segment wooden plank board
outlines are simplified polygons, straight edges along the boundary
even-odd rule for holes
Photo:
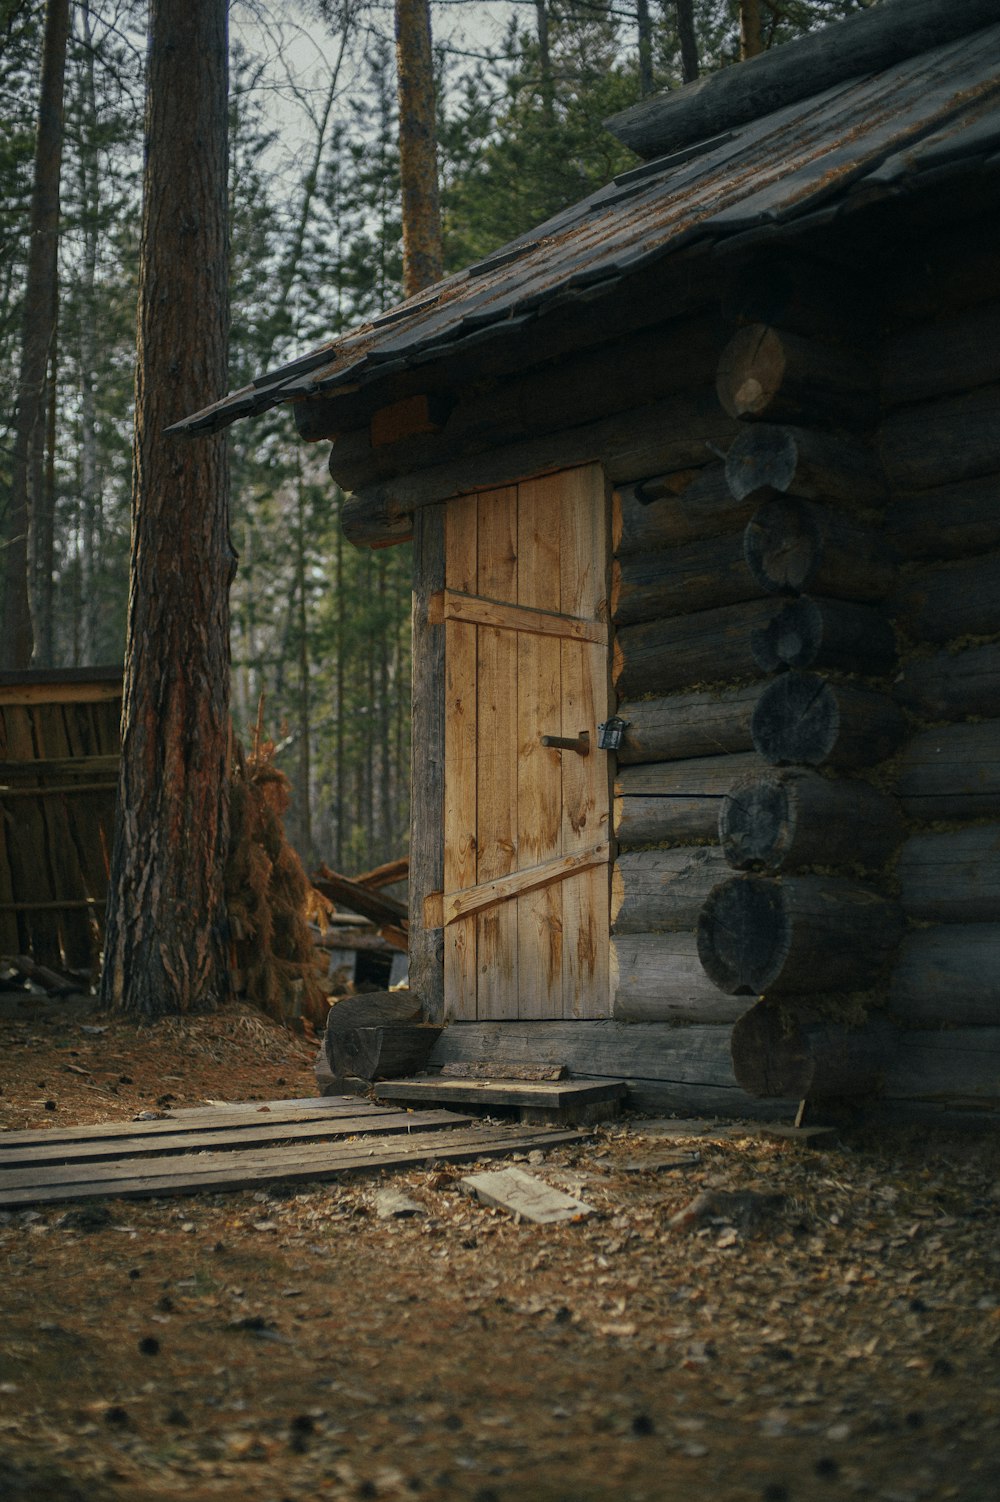
[[[477,702],[476,691],[477,633],[475,625],[452,621],[445,628],[445,728],[444,887],[451,892],[475,884],[477,868],[476,777],[477,739]],[[469,1020],[476,1017],[476,932],[474,920],[455,925],[444,936],[445,993],[451,1015]],[[474,496],[453,501],[446,511],[446,585],[468,592],[475,592],[477,575],[477,502]]]
[[[542,735],[562,733],[561,643],[557,639],[519,634],[517,720],[521,732],[518,762],[518,869],[534,867],[561,855],[563,758],[567,753],[540,744]],[[517,897],[518,947],[518,1017],[562,1016],[563,895],[561,882]],[[560,476],[550,476],[520,484],[518,516],[518,604],[554,612],[560,610],[561,510]]]
[[[589,757],[564,756],[562,764],[562,815],[561,846],[565,857],[607,837],[610,813],[608,756],[597,749],[596,725],[608,717],[609,682],[606,648],[565,641],[561,645],[562,735],[571,737],[583,727],[590,729],[592,748]],[[608,971],[609,877],[606,860],[581,871],[562,890],[562,1016],[586,1017],[607,1015],[609,1007]],[[561,513],[560,604],[563,612],[595,618],[606,611],[607,506],[603,473],[598,465],[560,475]]]
[[[608,640],[608,626],[603,622],[579,617],[568,611],[564,614],[543,609],[511,604],[495,597],[496,589],[487,595],[488,585],[480,584],[480,595],[474,596],[447,589],[431,599],[429,612],[432,623],[455,620],[512,632],[527,632],[531,634],[606,645]],[[485,492],[480,501],[504,492]],[[480,528],[484,524],[481,513]]]
[[[568,879],[597,865],[607,866],[609,855],[609,844],[605,843],[591,849],[557,857],[538,866],[514,872],[502,878],[459,892],[444,894],[442,906],[443,922],[446,926],[472,912],[477,912],[528,892],[535,891],[556,882]]]
[[[549,1108],[554,1110],[602,1101],[621,1099],[628,1088],[620,1081],[590,1081],[568,1080],[555,1081],[519,1080],[502,1077],[469,1079],[450,1076],[434,1076],[381,1082],[375,1087],[380,1100],[407,1101],[451,1101],[461,1104],[487,1104]]]
[[[149,1173],[136,1173],[133,1165],[76,1183],[58,1182],[0,1190],[0,1208],[98,1198],[131,1198],[246,1189],[266,1183],[323,1181],[348,1173],[366,1173],[428,1161],[467,1161],[538,1149],[545,1149],[580,1140],[584,1133],[572,1130],[491,1127],[361,1140],[338,1148],[327,1145],[235,1154],[209,1153],[155,1161]]]
[[[237,1128],[225,1132],[192,1130],[154,1135],[137,1135],[85,1142],[55,1142],[7,1150],[0,1137],[0,1187],[29,1182],[31,1173],[41,1166],[92,1164],[205,1151],[241,1151],[294,1143],[336,1141],[361,1135],[382,1135],[411,1131],[415,1114],[407,1111],[371,1110],[367,1113],[333,1119]],[[471,1123],[447,1110],[421,1112],[419,1130],[434,1131]]]
[[[33,904],[48,904],[63,896],[55,888],[48,857],[47,833],[41,804],[26,798],[18,811],[16,824],[8,822],[8,851],[15,901]],[[58,967],[62,962],[58,922],[53,909],[39,906],[34,917],[27,925],[31,938],[31,952],[37,963]],[[6,735],[5,759],[26,761],[37,757],[32,714],[28,708],[10,705],[3,710]]]
[[[519,1218],[539,1224],[548,1224],[580,1220],[594,1212],[594,1207],[545,1183],[517,1166],[463,1177],[461,1185],[483,1204],[506,1209]]]
[[[477,762],[477,886],[508,877],[518,864],[518,726],[517,722],[518,638],[509,631],[481,624],[478,629],[477,689],[479,734]],[[476,915],[477,977],[476,1016],[516,1016],[519,983],[516,906],[509,904]],[[479,495],[477,586],[478,592],[510,602],[517,598],[518,492],[514,487]]]
[[[0,1133],[0,1149],[6,1151],[13,1147],[47,1143],[52,1141],[79,1142],[109,1138],[147,1137],[187,1130],[212,1130],[225,1131],[261,1123],[262,1115],[270,1125],[376,1114],[380,1108],[357,1096],[328,1096],[276,1102],[221,1104],[216,1106],[176,1110],[154,1119],[97,1123],[80,1127],[20,1129]]]

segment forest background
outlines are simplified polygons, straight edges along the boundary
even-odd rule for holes
[[[233,538],[241,560],[232,593],[232,706],[237,735],[246,735],[262,695],[294,793],[289,832],[308,868],[319,858],[345,872],[371,867],[406,850],[409,792],[410,548],[360,552],[344,542],[337,520],[342,496],[326,472],[326,445],[305,449],[286,410],[230,430]],[[230,62],[231,390],[393,305],[403,295],[393,5],[379,0],[233,0]],[[604,183],[636,160],[602,128],[602,120],[639,99],[870,6],[870,0],[433,0],[439,164],[445,274],[474,261]],[[48,366],[43,506],[53,523],[45,554],[32,561],[33,610],[47,615],[34,665],[72,667],[122,663],[128,582],[132,426],[141,187],[146,8],[139,0],[73,0],[65,80],[58,272],[58,331]],[[35,0],[0,0],[0,532],[7,537],[44,8]]]

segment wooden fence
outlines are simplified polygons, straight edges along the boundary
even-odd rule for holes
[[[36,963],[97,977],[112,840],[120,743],[122,673],[120,668],[83,668],[0,674],[0,956],[30,955]]]

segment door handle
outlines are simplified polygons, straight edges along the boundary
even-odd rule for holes
[[[563,750],[573,751],[583,757],[589,756],[590,750],[590,740],[588,731],[582,731],[576,738],[548,735],[542,735],[541,740],[542,746]]]

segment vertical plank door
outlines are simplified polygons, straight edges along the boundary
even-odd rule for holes
[[[445,627],[446,689],[444,851],[445,998],[447,1015],[460,1020],[599,1017],[608,1013],[609,848],[609,783],[606,753],[597,750],[597,723],[608,716],[606,486],[600,466],[588,466],[455,500],[447,505],[445,589],[438,608]],[[588,753],[542,744],[547,735],[584,745]]]

